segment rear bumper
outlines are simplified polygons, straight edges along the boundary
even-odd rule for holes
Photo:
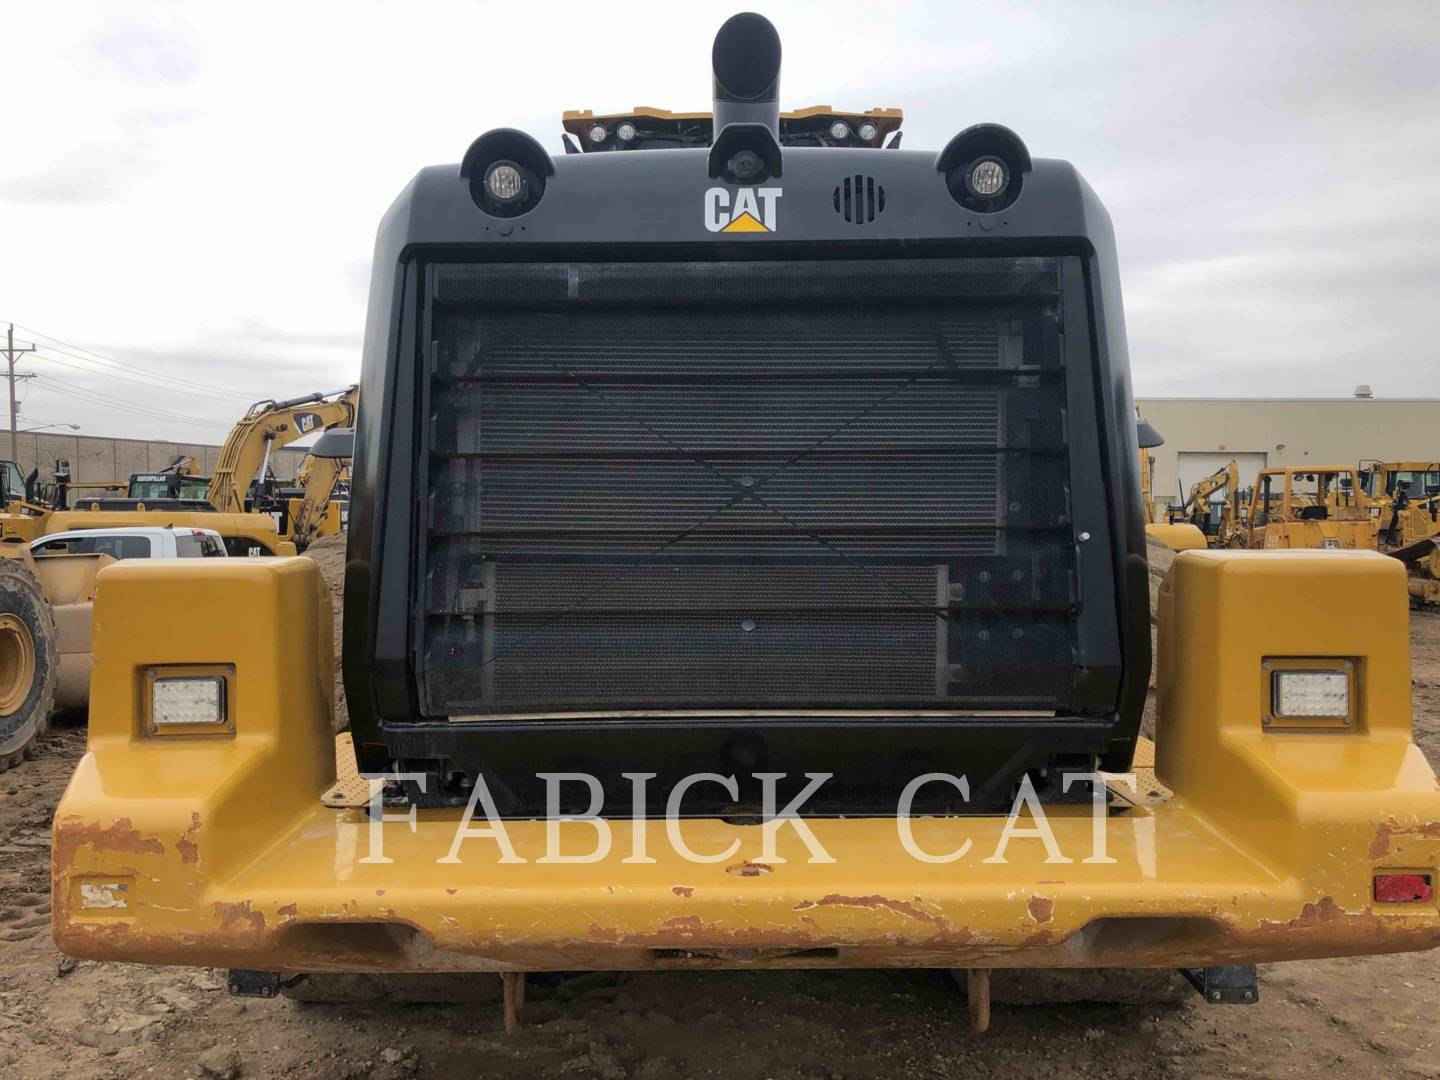
[[[522,863],[506,863],[492,838],[468,838],[448,864],[461,812],[423,811],[413,834],[403,821],[383,825],[383,863],[362,861],[373,852],[366,810],[329,808],[316,801],[284,811],[260,806],[249,830],[217,829],[185,804],[109,798],[102,759],[89,755],[75,778],[54,830],[56,943],[71,956],[291,971],[613,970],[696,966],[925,967],[1197,966],[1421,949],[1440,943],[1436,905],[1375,905],[1369,894],[1375,869],[1436,865],[1440,825],[1368,816],[1326,824],[1340,846],[1302,873],[1291,873],[1181,799],[1111,812],[1104,825],[1109,863],[1093,863],[1092,820],[1085,806],[1046,815],[1060,849],[1072,862],[1050,864],[1040,839],[1011,839],[1002,864],[990,863],[1006,823],[994,817],[915,819],[914,838],[921,850],[939,854],[972,842],[967,856],[945,865],[923,863],[906,854],[893,819],[813,821],[810,827],[834,863],[818,863],[788,827],[780,831],[774,860],[762,858],[761,828],[708,819],[683,822],[683,843],[703,855],[741,846],[721,863],[695,864],[677,853],[661,821],[642,826],[649,863],[625,862],[635,851],[630,822],[612,822],[613,847],[606,859],[590,864],[548,863],[545,822],[506,821],[506,834]],[[596,827],[576,821],[560,825],[558,853],[582,856],[596,849]],[[1306,824],[1299,815],[1284,824],[1286,843],[1309,849]]]
[[[1138,794],[1099,819],[1109,863],[1096,861],[1095,823],[1087,806],[1053,808],[1045,816],[1062,862],[1038,838],[1013,837],[995,863],[1006,821],[995,816],[914,819],[914,846],[933,856],[971,846],[951,863],[926,862],[906,851],[895,817],[808,822],[832,862],[821,862],[785,823],[767,857],[762,827],[715,820],[641,823],[645,862],[635,860],[637,833],[628,821],[611,821],[612,849],[592,863],[547,860],[548,827],[558,843],[552,854],[583,856],[595,851],[597,826],[587,822],[505,821],[515,861],[505,861],[494,837],[466,838],[451,862],[461,811],[431,810],[379,826],[384,862],[377,862],[365,810],[325,805],[336,778],[329,718],[329,598],[309,560],[213,560],[216,565],[117,564],[100,575],[90,747],[58,809],[54,827],[54,935],[62,951],[86,958],[292,971],[608,970],[692,966],[1200,966],[1424,949],[1440,944],[1440,913],[1433,898],[1423,903],[1376,903],[1372,883],[1376,873],[1428,873],[1440,866],[1440,782],[1410,738],[1404,568],[1378,555],[1189,552],[1179,557],[1162,601],[1158,776],[1138,767]],[[1348,730],[1262,730],[1257,691],[1262,655],[1349,657],[1363,674],[1358,718]],[[236,665],[235,735],[147,737],[140,724],[137,687],[148,664],[210,664],[222,658]],[[735,849],[715,863],[687,859],[675,841],[702,857]],[[1353,613],[1343,621],[1325,613],[1332,602]],[[215,613],[244,612],[244,627]],[[1226,621],[1240,603],[1252,618]],[[152,611],[182,613],[156,624]]]

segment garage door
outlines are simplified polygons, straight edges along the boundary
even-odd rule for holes
[[[1232,459],[1238,462],[1242,489],[1251,487],[1259,470],[1265,467],[1267,458],[1265,452],[1190,452],[1180,451],[1178,455],[1177,467],[1182,491],[1187,494],[1194,483],[1225,467]],[[1219,501],[1224,495],[1212,496],[1213,501]]]

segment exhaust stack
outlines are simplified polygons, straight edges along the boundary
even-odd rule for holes
[[[778,33],[772,23],[762,15],[748,12],[734,15],[725,22],[716,35],[712,49],[713,97],[713,142],[728,124],[756,123],[765,125],[779,143],[778,89],[781,60],[781,45]]]

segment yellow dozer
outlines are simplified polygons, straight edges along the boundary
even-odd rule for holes
[[[1361,462],[1360,471],[1372,500],[1372,512],[1377,524],[1381,549],[1402,561],[1409,568],[1411,602],[1422,605],[1440,604],[1440,506],[1440,462]]]
[[[1147,544],[1116,250],[1107,212],[1072,164],[1032,155],[1016,134],[996,124],[963,125],[939,152],[786,142],[777,104],[780,40],[766,19],[746,13],[724,23],[711,52],[714,104],[707,144],[551,156],[538,139],[506,127],[483,133],[456,162],[422,169],[382,220],[375,248],[347,546],[342,662],[352,730],[334,737],[330,595],[310,559],[125,560],[99,571],[89,746],[57,808],[53,828],[53,934],[63,953],[97,960],[224,967],[232,993],[274,998],[312,972],[465,972],[504,977],[507,1027],[521,1024],[526,972],[585,970],[938,967],[965,971],[975,1026],[986,1027],[994,968],[1178,967],[1211,1003],[1255,1004],[1261,962],[1428,949],[1440,943],[1440,782],[1412,738],[1406,574],[1398,562],[1368,550],[1181,551],[1160,592],[1156,739],[1139,736],[1152,666]]]
[[[1371,504],[1360,483],[1357,469],[1348,466],[1306,467],[1262,468],[1257,475],[1239,532],[1243,547],[1270,550],[1281,549],[1378,550],[1378,531]]]

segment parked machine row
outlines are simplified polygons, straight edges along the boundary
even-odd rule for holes
[[[1194,483],[1181,503],[1164,508],[1164,522],[1157,521],[1160,511],[1152,493],[1154,458],[1147,451],[1164,441],[1144,420],[1139,421],[1140,457],[1147,533],[1176,552],[1204,547],[1269,550],[1315,549],[1376,550],[1402,561],[1409,571],[1409,591],[1413,604],[1440,604],[1440,462],[1367,460],[1353,466],[1299,466],[1262,468],[1248,486],[1243,486],[1239,465],[1234,459]]]

